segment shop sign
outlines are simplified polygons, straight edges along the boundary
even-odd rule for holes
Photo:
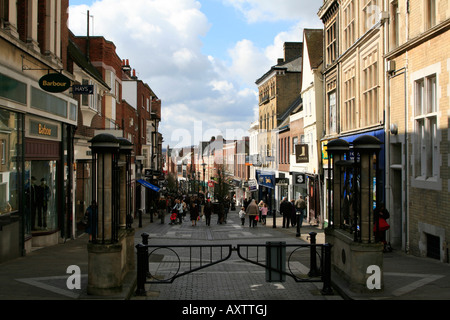
[[[248,180],[248,186],[250,191],[254,191],[257,190],[257,181],[255,179],[252,179]]]
[[[276,185],[286,185],[284,186],[289,185],[289,178],[276,178]]]
[[[303,173],[296,173],[295,175],[294,173],[294,178],[295,184],[305,184],[305,174]]]
[[[73,87],[72,85],[73,94],[79,94],[92,95],[94,92],[94,86],[92,85],[74,85]]]
[[[43,76],[39,81],[39,85],[44,91],[54,93],[60,93],[65,91],[70,88],[71,84],[71,80],[65,76],[59,73],[51,73],[53,74],[48,74]]]
[[[30,133],[36,136],[57,138],[58,136],[58,128],[57,126],[42,122],[38,121],[30,121]]]
[[[309,157],[308,153],[309,147],[307,144],[299,144],[295,146],[296,162],[297,163],[308,163],[309,161]]]
[[[258,177],[258,184],[265,187],[273,189],[275,188],[275,178],[273,174],[260,174]]]

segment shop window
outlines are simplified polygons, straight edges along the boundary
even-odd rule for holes
[[[0,97],[20,103],[26,105],[27,103],[27,84],[20,82],[5,75],[0,74]]]
[[[29,220],[29,228],[35,233],[56,230],[58,225],[57,220],[57,161],[38,160],[25,161],[25,174],[26,178],[25,191],[26,197],[25,205]]]
[[[17,160],[20,156],[20,143],[21,139],[20,134],[20,130],[16,125],[20,126],[19,115],[5,110],[0,110],[0,148],[1,153],[0,172],[0,215],[5,215],[19,210],[19,190],[18,186],[19,172],[19,167]]]

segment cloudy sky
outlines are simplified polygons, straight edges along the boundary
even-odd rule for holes
[[[103,37],[115,43],[120,59],[128,59],[138,77],[149,85],[162,101],[162,118],[160,130],[164,138],[164,146],[179,147],[192,145],[220,134],[229,139],[239,139],[246,135],[250,124],[257,119],[257,88],[255,81],[270,69],[283,54],[283,43],[289,41],[302,41],[302,28],[323,28],[317,16],[322,1],[314,0],[135,0],[70,0],[69,27],[75,35],[85,36],[87,32],[87,10],[92,15],[90,34]]]

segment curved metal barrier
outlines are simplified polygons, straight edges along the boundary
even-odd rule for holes
[[[331,244],[315,244],[315,234],[311,233],[311,244],[287,244],[283,242],[268,242],[264,244],[239,244],[233,248],[231,244],[225,245],[148,245],[148,234],[142,234],[143,242],[136,246],[137,252],[137,286],[136,295],[146,295],[145,284],[166,284],[173,283],[175,279],[183,276],[212,266],[228,260],[231,256],[233,251],[237,252],[239,258],[245,261],[262,267],[266,269],[266,282],[284,282],[287,275],[297,282],[323,282],[322,294],[327,295],[333,294],[331,283]],[[309,263],[309,272],[302,273],[298,266],[305,266]]]

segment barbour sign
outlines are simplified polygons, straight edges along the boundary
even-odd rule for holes
[[[65,91],[70,88],[71,84],[71,80],[65,76],[61,74],[57,73],[54,73],[43,76],[39,81],[40,88],[47,92],[56,93],[60,93]]]

